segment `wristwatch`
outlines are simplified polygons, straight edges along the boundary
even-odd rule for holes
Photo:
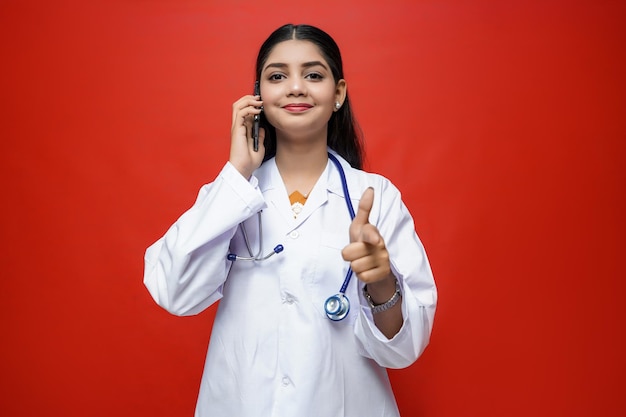
[[[397,280],[395,281],[396,287],[396,291],[389,300],[384,303],[380,304],[375,304],[367,290],[367,285],[363,287],[363,294],[371,308],[373,315],[387,310],[394,306],[397,303],[401,296],[401,289],[399,284]]]

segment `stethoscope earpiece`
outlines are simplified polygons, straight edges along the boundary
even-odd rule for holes
[[[272,252],[268,253],[267,255],[263,257],[259,257],[259,255],[252,257],[254,256],[248,257],[242,257],[237,255],[233,253],[228,254],[226,259],[233,262],[237,260],[261,261],[267,260],[270,257],[283,251],[284,249],[283,245],[279,244],[274,248]]]

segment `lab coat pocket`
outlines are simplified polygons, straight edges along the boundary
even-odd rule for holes
[[[344,281],[350,264],[344,260],[341,253],[343,249],[349,242],[349,237],[347,231],[343,233],[339,233],[331,231],[323,231],[321,237],[318,255],[314,271],[310,281],[306,284],[309,284],[313,304],[320,317],[328,320],[324,308],[324,304],[327,298],[338,293]],[[352,282],[357,278],[353,276],[346,292],[349,299],[357,302],[356,293],[351,290],[356,287],[356,283]],[[351,309],[346,318],[336,323],[352,323],[356,318],[356,309]]]

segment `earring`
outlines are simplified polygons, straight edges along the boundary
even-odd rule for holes
[[[341,105],[341,103],[340,102],[336,102],[335,105],[335,109],[338,110],[340,109]]]

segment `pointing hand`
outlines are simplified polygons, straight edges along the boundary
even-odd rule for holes
[[[379,231],[375,226],[369,223],[369,217],[374,201],[374,188],[368,188],[363,194],[359,203],[358,210],[355,217],[352,222],[349,230],[350,238],[350,244],[343,249],[342,255],[345,260],[351,263],[351,267],[361,281],[368,283],[378,282],[386,278],[392,277],[388,252],[386,248],[384,240]]]

